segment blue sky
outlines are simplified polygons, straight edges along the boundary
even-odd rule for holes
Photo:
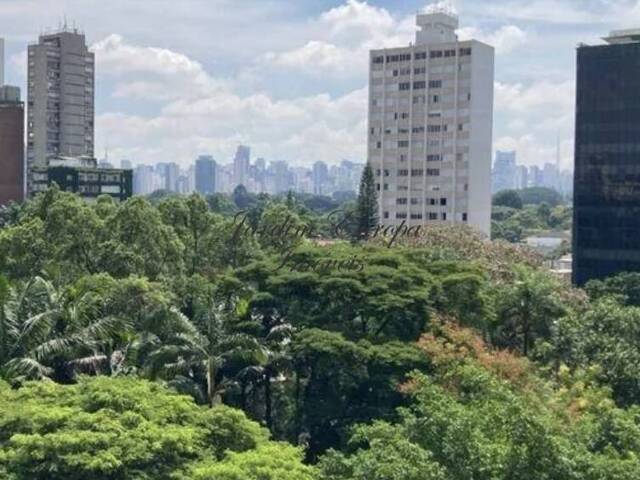
[[[407,0],[385,1],[271,0],[0,0],[0,35],[6,37],[8,82],[24,86],[27,43],[34,42],[43,28],[56,28],[64,18],[84,30],[97,58],[96,139],[98,157],[108,148],[110,160],[130,159],[139,164],[173,160],[187,166],[199,154],[211,154],[224,164],[229,161],[238,143],[249,143],[255,156],[307,166],[317,160],[365,159],[367,52],[370,48],[404,45],[413,39],[415,13],[433,2]],[[451,2],[460,15],[460,37],[476,38],[496,46],[494,148],[517,149],[520,163],[537,164],[555,160],[556,140],[560,135],[562,164],[568,168],[572,165],[575,47],[579,42],[596,43],[612,29],[640,27],[640,0],[455,0]]]

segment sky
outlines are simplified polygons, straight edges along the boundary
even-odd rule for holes
[[[6,39],[7,83],[24,86],[26,77],[26,48],[44,31],[58,28],[64,21],[84,31],[96,57],[96,156],[116,163],[127,158],[135,164],[174,161],[186,167],[200,154],[211,154],[221,163],[229,163],[239,143],[251,145],[252,156],[309,166],[318,159],[334,164],[343,159],[366,161],[366,137],[368,54],[369,49],[407,45],[415,37],[415,14],[434,2],[412,0],[73,0],[0,0],[0,35]],[[448,2],[460,15],[460,39],[476,38],[496,47],[493,149],[517,150],[519,164],[532,165],[555,161],[558,139],[562,168],[572,168],[575,80],[575,48],[579,43],[596,44],[612,29],[640,27],[640,0],[453,0]]]

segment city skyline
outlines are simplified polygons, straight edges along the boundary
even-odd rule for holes
[[[102,157],[108,147],[110,159],[128,158],[137,163],[177,162],[183,166],[205,153],[224,160],[231,159],[238,144],[250,144],[258,156],[310,166],[319,159],[334,165],[344,158],[365,160],[367,62],[360,62],[360,54],[372,48],[408,44],[414,32],[412,17],[429,2],[337,2],[255,3],[239,9],[222,0],[218,8],[193,0],[176,10],[167,2],[156,10],[117,2],[106,11],[98,2],[53,1],[46,13],[34,12],[32,2],[8,0],[0,8],[0,16],[5,22],[9,65],[7,69],[8,83],[26,85],[26,47],[46,27],[56,27],[56,18],[81,27],[96,54],[96,156]],[[586,1],[578,11],[571,2],[511,1],[493,2],[488,8],[475,1],[453,2],[461,17],[461,38],[476,37],[496,47],[496,91],[494,149],[517,150],[523,165],[541,165],[555,158],[557,132],[561,135],[562,168],[572,164],[574,51],[578,42],[597,43],[602,32],[626,26],[640,20],[638,2]],[[178,28],[150,29],[143,26],[159,12],[172,14]],[[243,32],[234,49],[221,40],[230,23]],[[206,30],[204,21],[218,27]]]

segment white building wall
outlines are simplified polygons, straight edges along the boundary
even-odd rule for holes
[[[439,13],[431,21],[429,15],[418,16],[418,24],[424,28],[438,28],[434,34],[419,32],[417,44],[406,47],[371,51],[370,56],[368,147],[368,160],[372,167],[379,192],[379,216],[383,224],[467,223],[488,234],[490,230],[492,120],[494,56],[493,48],[476,41],[458,42],[453,31],[457,26],[457,18]]]

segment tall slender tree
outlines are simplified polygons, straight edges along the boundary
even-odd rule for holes
[[[370,237],[372,230],[376,227],[378,220],[378,210],[377,197],[372,167],[368,163],[364,169],[361,177],[356,209],[356,239],[366,240]]]

